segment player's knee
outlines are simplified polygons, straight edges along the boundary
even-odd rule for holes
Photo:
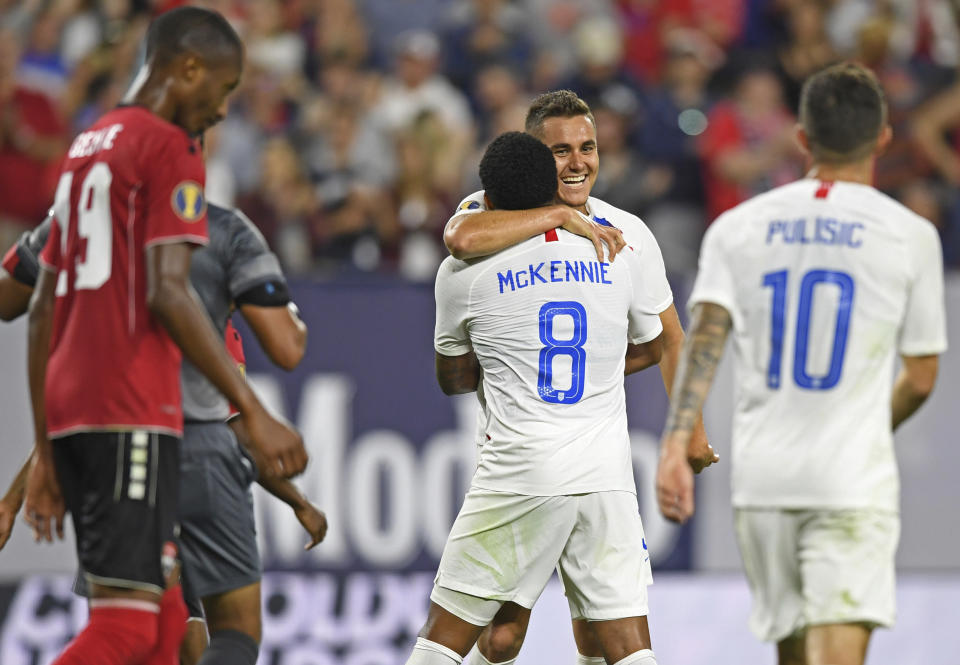
[[[522,645],[525,635],[524,627],[516,623],[507,623],[489,626],[484,630],[478,643],[478,648],[487,660],[493,663],[499,663],[516,658]]]

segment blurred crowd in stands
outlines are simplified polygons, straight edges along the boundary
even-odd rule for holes
[[[558,88],[572,88],[593,106],[598,126],[601,167],[594,194],[645,219],[660,240],[669,272],[679,275],[693,272],[703,230],[720,212],[752,195],[801,176],[805,166],[792,138],[800,87],[806,76],[835,61],[854,58],[874,68],[886,90],[896,140],[877,166],[877,185],[940,227],[948,266],[960,266],[960,117],[960,20],[954,0],[214,0],[203,3],[220,11],[239,29],[247,47],[246,71],[224,122],[206,135],[208,200],[241,209],[257,224],[290,272],[322,276],[355,272],[385,272],[428,282],[442,257],[442,227],[462,197],[478,188],[477,163],[487,142],[502,131],[522,129],[526,106],[537,93]],[[40,222],[52,199],[59,161],[73,135],[121,100],[137,66],[146,25],[154,15],[180,3],[168,0],[0,0],[0,238],[6,247],[19,232]]]

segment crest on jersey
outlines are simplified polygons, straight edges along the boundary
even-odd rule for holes
[[[480,203],[476,201],[465,201],[460,205],[459,210],[471,210],[480,208]]]
[[[204,214],[206,210],[206,203],[201,185],[193,181],[184,181],[177,185],[171,196],[171,205],[175,213],[183,220],[190,223],[198,221]]]

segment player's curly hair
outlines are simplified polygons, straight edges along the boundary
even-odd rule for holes
[[[886,120],[886,104],[882,89],[875,75],[867,68],[850,61],[826,68],[808,78],[802,89],[800,105],[800,120],[808,137],[811,151],[815,160],[828,163],[848,163],[865,158],[872,152]]]
[[[184,53],[193,53],[204,58],[224,60],[235,59],[238,64],[242,62],[243,45],[239,36],[226,19],[218,12],[194,6],[183,6],[168,11],[160,15],[150,23],[146,38],[146,62],[155,67],[163,67]]]
[[[479,175],[489,201],[496,209],[521,210],[548,205],[553,202],[558,186],[556,164],[550,149],[535,137],[522,132],[513,131],[502,134],[492,141],[485,152],[479,166]]]
[[[546,119],[554,117],[562,117],[569,118],[584,115],[596,127],[594,117],[588,104],[570,90],[558,90],[544,93],[535,98],[528,110],[525,122],[525,131],[534,136],[543,138],[543,124]]]

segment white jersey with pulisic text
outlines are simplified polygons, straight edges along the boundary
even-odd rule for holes
[[[456,356],[475,351],[483,370],[482,384],[486,405],[485,439],[472,485],[479,488],[527,495],[548,496],[615,490],[635,492],[628,435],[623,384],[624,358],[628,341],[638,344],[654,340],[662,331],[658,309],[660,302],[644,275],[646,258],[641,249],[625,249],[613,263],[599,262],[591,242],[561,230],[536,237],[491,256],[464,262],[449,256],[441,265],[436,282],[437,315],[434,347],[441,355]]]
[[[640,218],[594,197],[589,197],[586,206],[590,218],[599,223],[612,225],[621,231],[628,246],[642,253],[644,260],[644,279],[658,303],[657,312],[664,312],[673,302],[673,294],[667,278],[661,251],[653,234]],[[453,216],[483,212],[487,210],[483,189],[469,195],[460,202]],[[487,440],[485,429],[487,418],[481,389],[477,394],[480,400],[481,408],[478,414],[477,445],[482,446]]]
[[[736,386],[732,464],[733,504],[742,507],[899,509],[899,484],[891,428],[892,377],[896,355],[937,355],[947,349],[941,247],[934,225],[866,184],[805,179],[762,194],[726,212],[708,229],[701,251],[699,272],[689,303],[718,303],[731,313],[736,361]]]

